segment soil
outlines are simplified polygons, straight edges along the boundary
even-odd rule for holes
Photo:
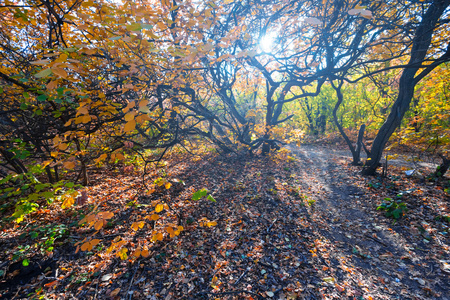
[[[20,240],[21,228],[4,229],[1,238],[0,264],[3,270],[0,283],[1,299],[39,298],[80,299],[320,299],[450,299],[449,221],[448,179],[429,180],[424,176],[434,170],[433,164],[413,165],[403,159],[389,164],[387,177],[361,177],[359,166],[350,166],[349,151],[339,145],[302,145],[301,147],[289,146],[291,153],[281,152],[276,158],[241,155],[229,157],[214,156],[193,162],[190,157],[169,160],[166,171],[173,180],[173,187],[168,190],[162,188],[148,196],[139,194],[141,180],[136,173],[113,176],[103,173],[93,177],[94,186],[88,189],[89,203],[78,209],[88,211],[95,204],[101,203],[105,210],[116,211],[114,225],[101,233],[102,244],[108,247],[115,238],[122,236],[130,250],[150,238],[150,231],[145,227],[137,231],[130,230],[131,225],[153,200],[164,199],[175,212],[164,220],[185,226],[179,237],[151,244],[149,258],[122,260],[104,255],[101,249],[76,253],[74,244],[82,239],[85,232],[75,226],[58,244],[50,257],[35,256],[30,258],[31,264],[25,268],[17,262],[8,262]],[[409,210],[397,220],[376,209],[387,198],[404,202]],[[206,200],[190,201],[193,192],[206,187],[217,202]],[[126,207],[131,198],[137,200],[145,208],[133,207],[117,212],[117,208]],[[201,226],[201,218],[216,221],[216,226]],[[406,176],[404,172],[412,167],[419,168],[412,176]],[[77,218],[66,216],[66,223],[76,222]],[[152,183],[156,177],[146,179]]]

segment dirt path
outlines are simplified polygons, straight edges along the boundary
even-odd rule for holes
[[[321,242],[327,246],[323,251],[328,259],[327,265],[336,286],[355,285],[361,287],[360,293],[368,297],[372,294],[373,299],[448,299],[450,284],[448,274],[442,272],[442,267],[448,257],[449,239],[439,235],[429,240],[417,233],[416,227],[412,226],[415,220],[404,220],[396,223],[377,212],[376,207],[380,201],[379,197],[367,188],[369,179],[360,177],[357,167],[351,168],[346,165],[351,161],[346,152],[319,146],[303,145],[299,147],[291,147],[292,152],[300,159],[298,163],[301,168],[304,188],[310,191],[308,196],[315,201],[312,217],[317,226],[317,233]],[[409,163],[399,161],[394,163],[406,165]],[[426,168],[434,166],[422,165]],[[359,296],[357,292],[351,296]]]

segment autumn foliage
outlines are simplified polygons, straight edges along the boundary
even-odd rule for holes
[[[340,0],[330,1],[232,1],[132,1],[80,0],[58,1],[36,0],[17,1],[5,0],[0,5],[0,204],[7,218],[4,226],[28,224],[46,212],[52,214],[61,209],[77,215],[76,208],[83,208],[76,223],[79,229],[75,253],[98,250],[106,257],[115,257],[123,261],[147,258],[154,254],[152,247],[164,241],[176,240],[186,229],[186,216],[179,210],[182,205],[171,202],[171,197],[186,187],[185,201],[209,204],[217,203],[214,195],[215,183],[185,187],[183,181],[167,173],[164,157],[170,153],[196,164],[206,155],[269,155],[269,159],[290,161],[282,147],[291,144],[300,144],[306,134],[318,139],[339,132],[352,152],[354,165],[364,165],[363,172],[367,175],[374,175],[387,145],[395,140],[415,151],[439,155],[447,166],[444,172],[434,172],[435,177],[442,177],[449,166],[449,38],[448,1],[442,0],[397,2]],[[92,204],[92,176],[96,182],[101,173],[133,175],[142,182],[123,206],[113,209],[101,201]],[[147,239],[128,239],[113,230],[127,210],[132,211],[130,227],[133,233],[147,232]],[[195,221],[197,228],[217,227],[218,221],[204,216]],[[43,254],[49,256],[53,251],[52,243],[41,246]],[[103,236],[114,235],[109,244],[104,245]],[[368,160],[362,162],[359,153],[365,150]],[[375,140],[369,145],[363,133]],[[359,138],[353,135],[361,128]]]

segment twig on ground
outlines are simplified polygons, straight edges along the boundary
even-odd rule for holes
[[[277,218],[275,218],[273,222],[271,224],[267,229],[267,232],[269,232],[277,220]]]
[[[246,269],[237,280],[233,285],[236,286],[237,286],[237,285],[251,269],[251,267],[247,267]]]
[[[365,236],[385,246],[386,247],[388,247],[388,245],[380,240],[370,235],[366,234],[365,235]]]
[[[211,295],[215,297],[219,296],[228,295],[234,295],[244,293],[249,294],[257,298],[258,299],[264,299],[266,298],[256,293],[245,290],[235,290],[237,291],[221,292],[217,292],[217,293],[205,291],[197,293],[191,298],[182,298],[185,299],[199,299],[199,296],[205,295],[204,296],[208,297],[208,295]]]

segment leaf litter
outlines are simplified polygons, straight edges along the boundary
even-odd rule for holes
[[[2,227],[0,263],[2,269],[0,287],[2,298],[57,298],[207,299],[391,299],[401,295],[405,299],[444,299],[449,294],[448,197],[445,191],[445,183],[425,181],[413,176],[402,176],[405,170],[392,168],[390,178],[360,177],[358,167],[352,167],[328,146],[320,145],[291,147],[292,154],[285,150],[269,157],[239,155],[226,157],[207,155],[194,163],[190,157],[174,153],[168,157],[164,168],[159,168],[144,178],[146,186],[142,183],[141,173],[133,170],[124,173],[119,170],[101,170],[93,176],[93,184],[85,189],[89,200],[65,210],[55,208],[36,212],[25,226]],[[11,260],[17,252],[34,244],[27,237],[32,227],[58,223],[67,225],[67,231],[55,241],[52,251],[45,253],[25,253],[29,265],[25,266],[20,259]],[[377,207],[383,199],[398,197],[407,204],[408,210],[399,220],[386,217]],[[77,225],[84,218],[94,223],[93,227]],[[117,253],[113,255],[105,250],[117,244]],[[105,213],[89,218],[94,208]],[[152,235],[158,226],[168,231]],[[144,192],[154,182],[154,191]]]

